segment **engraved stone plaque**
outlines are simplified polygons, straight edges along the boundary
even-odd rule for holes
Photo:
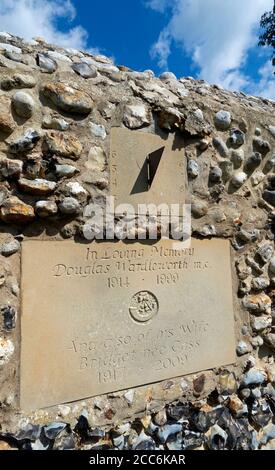
[[[157,205],[164,203],[169,205],[172,204],[185,204],[185,198],[186,180],[185,159],[183,149],[183,139],[178,136],[171,135],[165,139],[157,135],[148,133],[118,128],[111,128],[111,135],[110,166],[110,193],[115,199],[115,205],[126,204],[131,204],[137,213],[138,204],[148,204],[153,203]]]
[[[62,403],[154,382],[235,362],[235,347],[230,254],[230,242],[223,240],[192,240],[191,248],[183,248],[182,243],[169,240],[162,240],[155,243],[94,242],[89,245],[63,241],[27,241],[23,243],[22,256],[22,295],[20,400],[22,409],[33,409]]]

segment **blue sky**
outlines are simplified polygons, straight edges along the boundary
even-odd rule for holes
[[[204,79],[231,89],[275,99],[275,83],[270,60],[271,50],[257,47],[259,21],[262,14],[273,7],[273,0],[45,0],[0,0],[0,30],[16,34],[29,40],[36,36],[43,36],[47,41],[67,47],[72,47],[95,51],[113,57],[116,63],[126,65],[136,70],[152,69],[157,75],[165,70],[170,70],[178,76],[191,76]]]

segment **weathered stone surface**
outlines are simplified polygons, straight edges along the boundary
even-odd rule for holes
[[[11,44],[5,43],[0,43],[0,49],[4,50],[5,51],[13,52],[19,54],[23,53],[22,52],[22,49]]]
[[[23,91],[19,91],[14,94],[14,95],[12,99],[12,104],[13,108],[18,116],[26,118],[30,118],[32,116],[35,109],[35,103],[33,98],[27,93]]]
[[[82,146],[79,140],[75,136],[58,132],[50,132],[45,135],[44,140],[44,153],[47,154],[60,156],[71,159],[76,160],[80,157],[82,150]]]
[[[10,178],[10,177],[14,178],[18,178],[22,172],[23,168],[23,162],[20,160],[4,158],[0,160],[0,172],[3,177]]]
[[[199,167],[198,163],[194,160],[190,159],[188,162],[187,167],[187,171],[189,178],[194,179],[198,177],[199,175]]]
[[[259,152],[255,152],[245,160],[245,171],[249,172],[254,170],[260,165],[262,161],[262,157],[260,153]]]
[[[8,134],[12,133],[15,128],[15,123],[10,112],[10,108],[11,104],[9,97],[5,96],[1,95],[3,96],[0,96],[0,131]]]
[[[90,127],[91,133],[94,137],[99,138],[103,140],[106,138],[106,131],[104,126],[102,125],[97,124],[92,122],[90,122]]]
[[[57,65],[56,61],[52,58],[51,58],[46,54],[40,54],[40,52],[37,56],[37,62],[42,72],[48,73],[52,73],[56,71],[57,67]]]
[[[10,151],[13,153],[24,153],[29,151],[33,149],[38,141],[40,140],[40,135],[38,131],[31,128],[24,133],[24,134],[19,137],[12,140],[9,145]]]
[[[74,215],[79,213],[81,209],[80,205],[77,199],[76,199],[72,197],[65,197],[62,202],[60,202],[59,206],[58,206],[61,213],[65,215]]]
[[[97,71],[95,67],[91,65],[90,66],[87,64],[80,62],[81,63],[76,63],[72,64],[72,69],[78,74],[82,77],[86,79],[91,78],[95,78],[97,75]]]
[[[36,83],[36,79],[32,76],[33,75],[16,73],[11,76],[6,76],[4,75],[1,79],[0,84],[1,82],[1,88],[8,91],[9,90],[19,88],[31,88],[35,87]]]
[[[221,181],[223,173],[221,168],[217,167],[214,167],[210,170],[209,177],[210,182],[215,183],[219,183]]]
[[[105,170],[106,166],[106,156],[104,150],[100,147],[96,146],[92,146],[89,152],[87,161],[85,162],[85,166],[88,170],[101,172]]]
[[[216,138],[213,138],[213,144],[214,148],[218,151],[221,156],[225,158],[229,156],[229,150],[226,144],[222,139],[218,137],[214,137]]]
[[[244,298],[243,303],[244,307],[254,314],[267,313],[271,313],[271,301],[270,297],[263,293],[252,295],[251,295]]]
[[[2,205],[4,201],[8,196],[9,192],[7,186],[5,184],[1,184],[0,182],[0,206]]]
[[[193,197],[192,200],[191,210],[194,217],[198,218],[202,217],[206,215],[208,211],[208,206],[207,202]]]
[[[23,246],[23,294],[21,374],[21,406],[28,409],[63,402],[84,396],[119,390],[189,372],[229,363],[235,360],[235,344],[233,330],[233,310],[231,292],[227,287],[231,282],[229,243],[220,240],[212,241],[193,241],[191,247],[178,252],[178,257],[172,255],[173,250],[181,250],[181,242],[161,241],[154,245],[135,244],[135,252],[141,253],[138,259],[128,258],[126,274],[121,273],[115,256],[129,256],[129,249],[122,242],[84,245],[67,242],[26,242]],[[179,277],[178,285],[157,287],[157,276],[169,274],[168,265],[175,264],[175,272]],[[125,359],[121,365],[104,367],[102,361],[111,355],[118,360],[121,354]],[[38,291],[43,288],[44,302],[37,296],[30,296],[30,275],[32,279],[32,288]],[[81,302],[81,314],[75,315],[80,299],[90,299],[96,292],[97,302]],[[197,308],[195,318],[192,312],[200,297],[204,303],[203,313]],[[178,294],[189,289],[193,292],[192,296],[184,295],[184,302],[178,303]],[[122,275],[126,291],[113,286]],[[58,364],[64,364],[65,359],[70,362],[70,367],[60,370]],[[211,282],[211,294],[215,300],[215,309],[212,302],[207,302]],[[160,333],[163,329],[173,331],[172,337],[167,334],[163,337]],[[160,263],[164,269],[152,269],[152,263]],[[39,268],[33,277],[33,263],[35,259]],[[140,263],[148,265],[140,277]],[[168,324],[164,315],[168,307],[170,312]],[[196,301],[193,286],[195,281],[198,287]],[[38,357],[42,362],[44,367],[37,367]],[[179,263],[187,263],[186,268],[181,270]],[[56,307],[49,308],[49,297]],[[164,347],[167,352],[164,358],[160,352]],[[221,333],[227,331],[226,344]],[[202,384],[197,384],[201,391],[204,387],[205,378]],[[92,317],[93,328],[87,330]],[[120,349],[117,342],[120,336],[122,341]],[[222,345],[217,356],[217,343]],[[144,303],[148,306],[144,309],[138,307]],[[52,339],[46,343],[42,339],[47,337]],[[221,271],[220,259],[224,259]],[[166,363],[172,364],[167,370]],[[123,322],[123,334],[120,328]],[[113,380],[106,380],[114,375]]]
[[[56,186],[56,182],[50,181],[43,179],[38,179],[30,180],[25,178],[21,178],[18,180],[18,184],[20,188],[23,192],[29,193],[35,195],[46,195],[51,193],[55,190]]]
[[[244,153],[243,149],[234,149],[236,150],[232,150],[231,155],[231,159],[233,163],[235,168],[239,168],[243,163],[244,159]]]
[[[53,201],[46,201],[40,200],[42,201],[37,201],[35,206],[35,210],[38,215],[43,218],[55,215],[58,211],[57,204]]]
[[[171,131],[175,129],[181,128],[181,127],[183,123],[183,116],[177,109],[173,108],[167,108],[161,110],[158,115],[158,124],[161,129],[165,129],[166,130]]]
[[[253,140],[253,145],[256,151],[262,153],[260,154],[266,155],[271,149],[271,147],[268,141],[263,140],[262,138],[256,137]]]
[[[12,356],[14,352],[14,346],[11,340],[0,337],[0,366],[1,366],[8,362]]]
[[[90,97],[87,93],[78,90],[74,88],[63,83],[55,82],[49,82],[43,86],[41,91],[45,97],[49,98],[58,108],[64,111],[73,113],[82,114],[90,114],[92,107],[92,101]]]
[[[222,172],[222,178],[224,182],[227,182],[231,177],[233,173],[233,166],[232,162],[228,160],[225,160],[221,162],[220,161],[219,166]]]
[[[239,188],[245,183],[247,179],[247,175],[245,172],[241,171],[237,172],[232,176],[231,182],[234,187]]]
[[[256,369],[257,368],[252,368],[244,375],[242,383],[245,386],[256,385],[261,384],[265,381],[267,377],[264,371]]]
[[[69,129],[69,123],[64,119],[57,117],[49,115],[45,115],[42,122],[42,127],[46,129],[51,129],[61,131],[65,131]]]
[[[123,120],[126,126],[132,129],[136,129],[150,124],[152,120],[151,112],[149,110],[144,104],[140,103],[138,104],[131,104],[125,106],[124,111],[124,116]]]
[[[214,119],[215,124],[217,128],[222,130],[226,130],[230,127],[231,123],[231,116],[230,112],[222,110],[218,112],[217,112]]]
[[[20,243],[19,241],[15,239],[10,239],[12,240],[7,240],[7,241],[0,245],[0,251],[3,256],[9,256],[17,252],[20,248]]]
[[[262,243],[259,247],[257,251],[257,254],[260,258],[263,263],[266,263],[270,261],[273,255],[274,251],[274,245],[270,243]]]
[[[69,196],[75,197],[78,199],[85,199],[88,193],[87,192],[78,182],[70,182],[65,184],[64,193]]]
[[[265,178],[265,174],[259,170],[258,170],[252,175],[251,176],[251,182],[253,186],[256,186],[260,184]]]
[[[1,219],[5,222],[10,223],[24,223],[32,221],[34,217],[34,211],[32,206],[26,204],[15,196],[11,196],[11,197],[5,200],[1,207],[0,212]]]
[[[55,167],[55,172],[56,176],[60,178],[65,177],[70,177],[74,175],[78,172],[77,168],[71,165],[63,164],[57,164]]]
[[[231,146],[235,148],[239,148],[241,146],[245,143],[245,136],[244,132],[243,132],[238,129],[233,129],[230,133],[230,142]]]

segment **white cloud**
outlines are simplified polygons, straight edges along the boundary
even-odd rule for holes
[[[260,80],[256,83],[252,83],[249,88],[250,92],[254,95],[275,100],[275,86],[274,71],[270,60],[264,64],[259,70]]]
[[[258,40],[258,26],[261,15],[266,11],[272,9],[274,0],[174,0],[170,20],[165,29],[161,32],[157,41],[153,46],[151,52],[152,56],[157,59],[161,68],[167,68],[167,63],[171,50],[171,46],[173,41],[182,47],[186,53],[190,55],[194,64],[199,70],[199,77],[213,83],[219,84],[227,88],[239,90],[249,86],[250,80],[242,71],[249,49],[255,46]],[[164,8],[165,3],[160,0],[155,0],[155,9],[158,5]],[[169,5],[169,0],[166,0],[166,5]]]
[[[147,0],[146,3],[149,7],[156,11],[162,12],[166,9],[168,5],[171,5],[171,2],[174,0]]]
[[[88,34],[86,30],[81,26],[70,27],[70,22],[76,17],[76,11],[74,6],[70,0],[0,0],[0,27],[2,31],[6,31],[10,33],[24,38],[29,40],[37,36],[42,37],[48,42],[65,47],[80,49],[85,49],[87,45]],[[67,23],[66,31],[61,31],[58,27],[57,21],[61,19]]]

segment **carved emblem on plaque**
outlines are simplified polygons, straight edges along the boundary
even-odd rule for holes
[[[148,291],[139,291],[132,297],[129,309],[131,315],[133,319],[139,322],[147,322],[157,313],[159,308],[158,301],[154,294]]]

